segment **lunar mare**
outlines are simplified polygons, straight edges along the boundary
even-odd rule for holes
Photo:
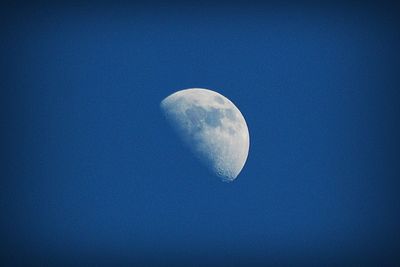
[[[197,157],[201,159],[212,171],[224,181],[233,181],[239,174],[244,166],[248,155],[249,147],[249,134],[247,125],[243,116],[239,110],[229,99],[218,93],[207,89],[195,88],[178,91],[172,94],[163,100],[160,106],[167,119],[176,130],[180,136],[191,149]]]

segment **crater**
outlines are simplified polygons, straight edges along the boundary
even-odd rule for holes
[[[228,128],[228,133],[231,135],[235,135],[236,131],[231,127]]]
[[[226,109],[225,112],[226,117],[230,120],[233,121],[237,120],[236,119],[236,114],[234,110],[232,109]]]
[[[198,106],[193,106],[191,107],[185,111],[185,113],[187,117],[195,128],[201,128],[201,124],[204,119],[205,119],[207,115],[207,111],[202,107]]]
[[[218,102],[220,104],[224,104],[225,103],[224,99],[220,96],[215,96],[214,98],[216,102]]]
[[[212,108],[207,112],[207,115],[205,119],[205,122],[210,126],[214,128],[220,126],[221,126],[221,120],[224,116],[222,109]]]

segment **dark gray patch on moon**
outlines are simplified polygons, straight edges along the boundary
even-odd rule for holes
[[[221,126],[221,120],[224,116],[224,115],[221,109],[213,108],[211,108],[207,113],[207,118],[206,116],[205,122],[210,126],[214,128],[220,126]]]
[[[234,135],[236,133],[234,129],[230,127],[228,128],[228,132],[230,135]]]
[[[236,119],[236,115],[234,110],[232,109],[226,109],[225,112],[226,117],[230,120],[233,121],[237,120]]]
[[[192,106],[192,107],[186,110],[185,112],[188,117],[191,121],[195,123],[200,121],[206,117],[207,112],[203,107],[197,106]]]
[[[202,127],[202,122],[205,118],[207,116],[207,112],[203,107],[197,106],[192,106],[192,107],[186,110],[185,113],[188,118],[192,124],[194,130],[200,130]]]
[[[219,104],[224,104],[224,99],[220,96],[215,96],[214,98],[216,102],[221,103]]]

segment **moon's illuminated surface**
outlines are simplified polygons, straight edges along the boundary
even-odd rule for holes
[[[161,102],[161,108],[167,119],[174,127],[185,142],[202,161],[218,176],[224,181],[233,181],[240,173],[247,159],[249,148],[249,134],[247,125],[243,116],[239,110],[229,99],[218,93],[207,89],[194,88],[179,91],[172,94],[166,98]]]

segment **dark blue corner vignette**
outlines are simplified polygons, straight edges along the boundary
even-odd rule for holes
[[[400,19],[398,6],[389,2],[350,2],[318,4],[309,2],[279,3],[193,1],[164,3],[160,1],[141,3],[81,3],[1,4],[0,11],[1,176],[0,183],[0,266],[28,265],[184,265],[254,266],[277,265],[307,266],[346,265],[399,265],[399,151]],[[159,101],[175,91],[192,87],[213,89],[230,98],[241,110],[249,126],[251,141],[248,161],[235,183],[222,183],[209,173],[186,151],[164,120],[159,109]]]

